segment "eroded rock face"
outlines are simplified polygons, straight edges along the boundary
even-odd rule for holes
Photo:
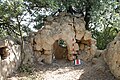
[[[10,75],[12,74],[10,73],[12,73],[17,69],[19,65],[21,60],[20,59],[20,54],[21,50],[20,52],[21,48],[20,50],[20,45],[15,44],[13,40],[9,39],[4,39],[6,40],[0,40],[0,78],[5,78]],[[4,80],[6,79],[2,79],[0,80]]]
[[[86,61],[90,61],[94,56],[96,51],[96,47],[95,45],[96,41],[91,37],[91,33],[85,29],[85,22],[83,18],[79,16],[79,18],[77,15],[77,17],[64,12],[61,12],[58,16],[52,17],[51,16],[47,17],[45,22],[44,28],[39,30],[32,39],[33,41],[31,42],[33,46],[33,49],[36,56],[37,57],[39,62],[42,61],[43,61],[50,64],[51,62],[52,64],[52,56],[54,52],[54,48],[53,45],[56,41],[61,39],[65,41],[67,46],[68,56],[66,57],[70,60],[72,60],[74,59],[73,52],[73,46],[74,48],[74,54],[81,54],[77,56],[79,57],[78,58],[83,60]],[[62,55],[60,54],[55,55],[58,57]]]
[[[113,75],[119,79],[120,79],[120,31],[113,41],[108,44],[104,57],[104,58],[110,69]]]
[[[17,43],[14,39],[7,37],[7,38],[0,40],[0,80],[6,80],[5,78],[12,74],[13,72],[17,70],[20,65],[21,61],[21,55],[22,57],[21,52],[21,48],[19,44],[17,44]],[[25,58],[23,61],[23,64],[26,64],[31,63],[29,64],[33,63],[33,57],[32,53],[33,53],[31,44],[27,42],[24,42],[24,53],[26,54],[22,55],[26,57]]]

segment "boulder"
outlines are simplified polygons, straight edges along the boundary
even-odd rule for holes
[[[108,44],[105,55],[104,54],[104,58],[109,67],[111,72],[116,78],[120,79],[120,48],[119,50],[120,46],[120,39],[119,41],[116,37],[116,39]]]
[[[5,78],[12,74],[16,69],[17,71],[18,66],[20,65],[21,59],[21,49],[20,45],[16,44],[13,43],[15,42],[11,39],[12,40],[7,39],[7,43],[8,41],[7,46],[7,47],[4,45],[5,46],[1,45],[4,46],[0,48],[0,80],[5,80],[7,79],[3,79],[1,78]]]

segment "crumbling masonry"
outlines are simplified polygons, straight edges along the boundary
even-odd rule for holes
[[[91,37],[91,33],[85,29],[85,22],[83,18],[78,15],[70,15],[69,13],[61,12],[59,15],[54,17],[50,16],[46,18],[45,24],[43,29],[41,29],[36,33],[35,34],[34,38],[32,38],[31,42],[33,46],[34,53],[36,57],[39,62],[44,61],[44,62],[49,64],[52,63],[53,57],[52,59],[53,55],[55,49],[53,47],[55,42],[62,39],[66,43],[67,47],[67,51],[68,51],[67,55],[67,59],[69,60],[73,60],[74,58],[73,54],[72,52],[73,48],[72,44],[74,44],[74,50],[77,52],[74,54],[79,54],[78,57],[78,58],[83,60],[86,61],[90,61],[93,57],[96,51],[96,45],[95,47],[96,41]],[[58,57],[60,54],[59,52]],[[74,39],[74,43],[73,41]]]

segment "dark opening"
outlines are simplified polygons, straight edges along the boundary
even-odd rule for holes
[[[60,40],[55,41],[53,45],[53,53],[55,57],[55,59],[66,59],[67,57],[68,51],[66,42],[64,40],[60,39]]]
[[[0,56],[2,60],[6,59],[8,55],[8,52],[6,50],[7,47],[3,47],[1,48],[0,49]]]

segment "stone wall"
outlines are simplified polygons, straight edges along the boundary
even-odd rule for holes
[[[57,16],[53,16],[55,17],[50,16],[46,18],[44,22],[45,24],[43,28],[38,31],[38,32],[33,35],[35,36],[31,39],[32,47],[33,45],[34,54],[39,62],[44,61],[44,62],[49,64],[52,63],[53,51],[53,45],[56,41],[57,40],[61,39],[65,41],[67,45],[68,52],[67,56],[68,60],[73,60],[74,58],[73,53],[73,43],[75,48],[74,47],[75,52],[74,54],[81,54],[77,56],[79,57],[78,58],[83,60],[85,61],[89,61],[94,57],[96,50],[96,45],[95,47],[96,41],[91,37],[91,33],[85,29],[85,23],[84,19],[80,16],[74,16],[64,12],[62,12]]]

